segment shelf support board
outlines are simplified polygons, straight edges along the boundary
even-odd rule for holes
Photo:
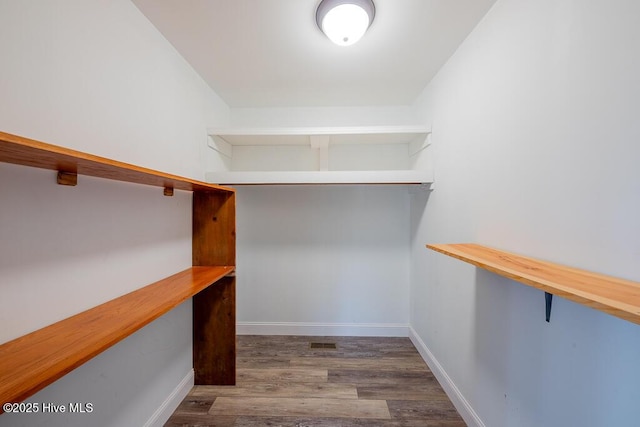
[[[58,171],[57,176],[57,184],[61,185],[70,186],[76,186],[77,184],[77,173],[61,171]]]
[[[425,134],[418,137],[409,143],[409,156],[410,158],[415,156],[422,151],[431,146],[431,140],[432,132],[428,130]]]
[[[310,146],[314,149],[318,150],[318,171],[329,171],[329,158],[328,151],[331,137],[327,135],[310,135]]]

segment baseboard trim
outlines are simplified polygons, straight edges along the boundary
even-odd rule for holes
[[[237,322],[237,335],[291,335],[314,336],[367,336],[390,337],[407,337],[409,332],[409,326],[405,324],[367,324],[333,323],[265,322]]]
[[[144,427],[162,427],[187,395],[194,385],[194,371],[192,368],[180,382],[144,425]]]
[[[469,403],[465,398],[433,354],[411,326],[409,326],[409,337],[425,362],[429,367],[456,408],[467,425],[471,427],[485,427],[485,425]]]

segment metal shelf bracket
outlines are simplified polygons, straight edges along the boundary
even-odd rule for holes
[[[546,318],[546,322],[550,322],[550,318],[552,305],[553,294],[549,293],[550,292],[545,292],[545,298]]]

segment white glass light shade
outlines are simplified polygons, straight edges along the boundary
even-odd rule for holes
[[[323,0],[318,7],[316,15],[317,24],[330,40],[339,45],[346,46],[356,43],[364,34],[372,22],[375,13],[375,9],[372,0]]]

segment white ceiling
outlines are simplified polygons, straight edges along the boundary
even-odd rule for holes
[[[410,105],[496,0],[375,0],[376,14],[373,24],[360,42],[347,48],[334,45],[321,33],[315,22],[315,10],[320,0],[132,0],[204,79],[230,107],[314,107]]]

